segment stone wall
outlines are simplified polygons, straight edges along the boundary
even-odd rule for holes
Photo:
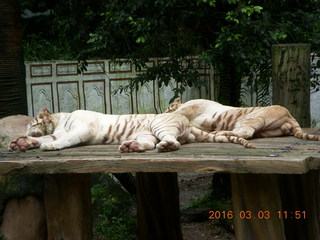
[[[35,116],[40,109],[45,106],[52,112],[70,112],[79,109],[83,109],[96,111],[104,113],[122,114],[135,113],[159,113],[166,109],[170,100],[174,95],[172,89],[176,86],[173,80],[169,86],[165,87],[159,88],[156,79],[138,90],[140,91],[130,94],[125,92],[114,94],[119,87],[127,85],[131,78],[139,74],[131,62],[127,62],[124,60],[113,61],[109,60],[99,60],[95,61],[89,61],[87,68],[82,74],[77,74],[78,64],[76,61],[56,61],[34,62],[26,62],[26,76],[27,88],[28,108],[30,116]],[[201,89],[189,88],[183,96],[184,101],[196,98],[206,98],[213,99],[212,92],[214,78],[213,69],[206,64],[194,59],[201,77],[207,81],[207,86]],[[166,60],[153,58],[147,64],[153,65]]]
[[[26,75],[28,106],[29,116],[35,116],[40,109],[45,106],[52,112],[70,112],[79,109],[84,109],[107,113],[119,114],[140,113],[159,113],[164,111],[168,105],[169,101],[173,96],[173,88],[176,86],[174,80],[166,87],[159,88],[156,79],[138,90],[138,92],[128,93],[123,92],[115,94],[115,91],[121,86],[127,85],[131,78],[144,71],[136,71],[135,66],[131,63],[124,60],[110,61],[112,60],[97,60],[88,62],[87,70],[78,75],[78,61],[55,61],[33,62],[26,62]],[[198,59],[194,58],[197,63],[197,68],[202,78],[206,80],[207,86],[200,89],[192,88],[188,88],[182,97],[184,101],[197,98],[215,99],[214,84],[217,82],[218,76],[213,67],[199,61]],[[320,127],[320,91],[311,88],[310,106],[311,112],[312,127]],[[320,68],[317,67],[318,57],[312,55],[311,59],[312,71],[311,75],[313,81],[320,82]],[[243,95],[243,101],[248,105],[253,106],[257,105],[256,97],[256,93],[248,88]],[[165,60],[165,59],[152,58],[148,63],[149,67]],[[272,98],[267,96],[267,100]]]

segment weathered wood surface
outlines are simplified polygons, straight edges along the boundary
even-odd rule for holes
[[[239,145],[228,143],[199,143],[182,145],[180,150],[166,153],[159,153],[155,150],[142,153],[121,153],[117,151],[118,146],[112,145],[105,145],[83,146],[59,151],[43,152],[38,149],[25,152],[9,152],[4,149],[0,150],[0,175],[21,174],[37,174],[82,173],[107,172],[113,173],[126,172],[219,172],[242,173],[260,173],[301,174],[313,169],[320,169],[320,142],[302,140],[292,137],[279,137],[275,138],[263,138],[251,140],[256,146],[256,149],[247,149]],[[315,134],[320,134],[319,130],[312,132]]]

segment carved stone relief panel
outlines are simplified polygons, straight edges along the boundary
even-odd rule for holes
[[[43,83],[39,84],[31,84],[31,94],[32,106],[32,110],[33,116],[36,116],[38,112],[43,108],[41,107],[46,107],[50,112],[54,112],[54,105],[52,89],[52,83]]]
[[[118,60],[120,61],[109,61],[109,73],[113,74],[114,73],[127,73],[132,72],[132,66],[131,62],[124,61]]]
[[[89,62],[87,66],[86,67],[86,71],[83,72],[84,75],[100,74],[104,74],[105,72],[105,65],[104,61],[100,61],[96,62]]]
[[[167,109],[168,105],[168,104],[170,100],[173,96],[173,90],[176,86],[176,83],[173,81],[172,81],[167,85],[169,86],[163,86],[157,90],[157,97],[156,101],[159,110],[158,111],[159,113],[163,112]]]
[[[114,80],[110,79],[110,85],[109,89],[110,93],[110,103],[111,109],[110,109],[112,114],[129,114],[133,113],[132,96],[130,93],[126,92],[119,93],[118,91],[115,95],[115,92],[120,88],[118,87],[126,85],[129,83],[129,79],[118,79]]]
[[[77,63],[61,63],[56,65],[56,75],[59,76],[72,76],[72,75],[76,76],[78,74],[77,69]]]
[[[106,100],[105,85],[105,81],[103,80],[89,80],[87,81],[83,81],[84,102],[84,109],[94,111],[105,113],[106,113]]]
[[[38,77],[48,77],[52,76],[52,64],[33,64],[35,65],[30,65],[30,76],[31,78]]]
[[[155,104],[155,94],[154,96],[155,88],[155,83],[154,81],[146,83],[144,86],[143,86],[139,88],[139,89],[136,93],[136,98],[135,96],[136,101],[135,103],[137,111],[137,113],[157,113],[157,108]]]
[[[58,106],[58,112],[71,112],[81,108],[80,103],[79,83],[74,81],[72,82],[57,82],[57,86]]]

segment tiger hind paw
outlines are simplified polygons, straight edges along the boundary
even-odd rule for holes
[[[120,145],[120,146],[118,150],[121,152],[127,152],[125,153],[136,152],[141,152],[145,151],[142,147],[140,143],[136,141],[126,141],[124,142]]]
[[[156,149],[157,148],[159,152],[166,152],[178,150],[180,147],[180,143],[177,141],[166,141],[164,140],[162,141],[156,145]]]

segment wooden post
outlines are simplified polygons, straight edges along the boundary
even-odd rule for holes
[[[162,240],[166,239],[175,240],[182,240],[182,235],[180,225],[179,193],[177,178],[177,173],[136,173],[137,189],[137,207],[138,235],[138,240]]]
[[[297,120],[302,127],[310,127],[310,54],[310,44],[281,44],[272,46],[272,67],[273,89],[273,104],[278,104],[286,107]]]
[[[319,179],[319,171],[315,170],[301,175],[280,175],[280,185],[282,200],[283,211],[287,211],[288,215],[288,218],[284,220],[285,231],[287,240],[304,239],[320,239],[320,202]],[[305,211],[305,215],[301,212]]]
[[[232,174],[232,197],[235,228],[237,240],[256,240],[254,239],[265,240],[273,239],[282,240],[289,240],[320,239],[320,207],[319,172],[316,170],[301,175],[255,174]],[[270,214],[270,219],[267,215]]]
[[[286,240],[283,220],[278,217],[278,211],[281,211],[282,207],[279,185],[278,175],[274,174],[231,174],[233,213],[237,240],[269,240],[273,239],[282,240]]]
[[[46,213],[48,237],[47,240],[55,240],[59,239],[70,240],[92,240],[92,214],[91,201],[90,186],[91,188],[90,174],[58,174],[56,175],[48,175],[45,180],[44,195],[44,200]]]

